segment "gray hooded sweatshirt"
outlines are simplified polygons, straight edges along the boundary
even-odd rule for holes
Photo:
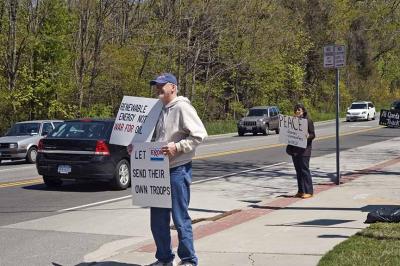
[[[192,159],[195,155],[195,151],[197,146],[204,141],[207,136],[206,130],[196,111],[189,101],[186,97],[179,96],[163,108],[156,126],[153,138],[154,141],[159,142],[174,142],[176,145],[178,153],[170,159],[170,168],[172,168],[183,165],[192,161]]]

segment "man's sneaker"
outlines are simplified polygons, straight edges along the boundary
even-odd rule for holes
[[[178,265],[179,266],[195,266],[197,265],[191,262],[185,262],[181,261]]]
[[[313,197],[313,194],[304,194],[304,196],[303,194],[301,198],[303,199],[307,199]]]
[[[157,261],[153,263],[146,266],[174,266],[173,262],[164,263],[159,261]]]

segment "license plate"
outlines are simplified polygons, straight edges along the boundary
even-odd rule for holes
[[[58,173],[63,174],[69,174],[71,171],[71,166],[69,165],[59,165],[58,168]]]
[[[250,131],[254,128],[252,127],[247,127],[246,129],[249,131]]]

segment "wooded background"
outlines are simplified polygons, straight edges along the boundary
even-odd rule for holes
[[[46,118],[113,117],[123,96],[152,96],[148,82],[159,73],[172,72],[178,77],[181,93],[192,101],[202,119],[206,121],[236,119],[249,107],[256,105],[277,105],[284,111],[289,111],[294,103],[300,101],[315,112],[334,112],[334,71],[323,69],[323,46],[330,44],[345,44],[347,48],[347,67],[342,70],[341,99],[343,109],[353,100],[373,100],[376,104],[387,105],[400,96],[400,0],[245,0],[16,0],[0,0],[0,133],[15,121]]]

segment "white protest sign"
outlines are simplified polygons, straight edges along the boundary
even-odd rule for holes
[[[160,100],[156,99],[128,96],[124,96],[119,109],[114,125],[111,136],[110,143],[120,145],[127,146],[133,142],[142,142],[151,141],[152,135],[156,124],[162,109],[162,104]]]
[[[280,131],[279,134],[279,138],[280,142],[286,144],[303,148],[307,148],[308,120],[296,117],[289,116],[279,115],[279,127]]]
[[[162,147],[167,145],[167,143],[159,142],[150,142],[136,143],[131,144],[133,145],[133,150],[131,154],[131,183],[133,199],[133,205],[147,207],[172,208],[169,164],[169,160],[168,156],[163,154],[161,150]]]

